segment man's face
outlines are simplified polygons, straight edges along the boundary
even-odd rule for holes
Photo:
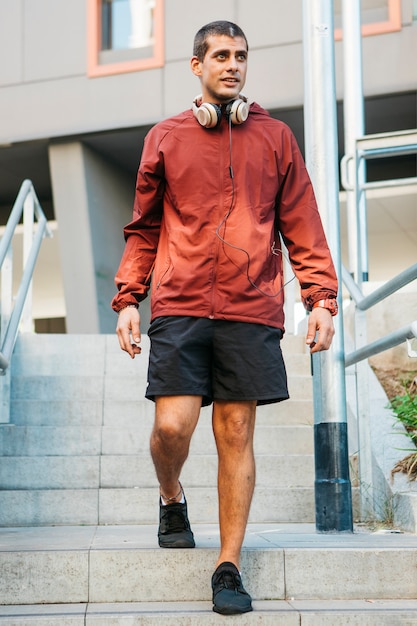
[[[241,37],[234,38],[224,35],[208,36],[207,42],[209,46],[203,61],[199,61],[197,57],[191,57],[191,68],[194,74],[200,78],[202,90],[203,101],[221,104],[236,99],[243,88],[246,80],[247,64],[247,58],[248,54],[245,40]]]

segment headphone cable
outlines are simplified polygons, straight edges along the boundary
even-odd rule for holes
[[[253,280],[250,275],[250,267],[251,261],[250,254],[244,249],[229,242],[220,234],[220,230],[223,226],[226,227],[226,222],[233,210],[235,199],[235,188],[234,173],[232,163],[232,127],[231,114],[228,115],[229,137],[229,172],[232,183],[232,195],[230,205],[224,217],[216,229],[216,235],[224,245],[226,245],[245,254],[247,258],[246,277],[251,286],[263,295],[270,298],[276,298],[283,290],[283,289],[295,279],[295,274],[287,281],[282,286],[275,294],[269,294],[260,288]],[[273,255],[279,256],[279,254],[286,259],[289,264],[291,265],[288,258],[283,252],[281,248],[275,248],[275,240],[270,248]]]

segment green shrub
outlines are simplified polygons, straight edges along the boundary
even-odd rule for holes
[[[415,447],[417,447],[417,376],[411,380],[400,381],[405,392],[401,395],[397,395],[390,400],[389,406],[395,414],[397,419],[403,424],[407,435],[411,440]],[[409,450],[409,454],[403,459],[397,463],[392,471],[392,475],[398,472],[406,473],[409,480],[417,480],[417,451]]]

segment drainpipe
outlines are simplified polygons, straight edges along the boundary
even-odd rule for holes
[[[341,286],[341,262],[337,128],[334,47],[333,0],[303,0],[304,82],[304,119],[306,164],[314,187],[321,216]],[[320,532],[353,532],[351,487],[349,473],[344,353],[343,318],[341,313],[334,318],[336,332],[330,351],[314,354],[312,358],[314,403],[315,490],[316,530]],[[341,299],[339,294],[339,307],[341,312]]]

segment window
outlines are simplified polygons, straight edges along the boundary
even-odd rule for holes
[[[401,0],[362,0],[361,7],[362,36],[366,36],[398,31],[401,30]],[[335,0],[335,23],[336,27],[335,36],[338,40],[342,38],[341,0]]]
[[[88,76],[93,77],[163,66],[163,0],[88,0]]]

